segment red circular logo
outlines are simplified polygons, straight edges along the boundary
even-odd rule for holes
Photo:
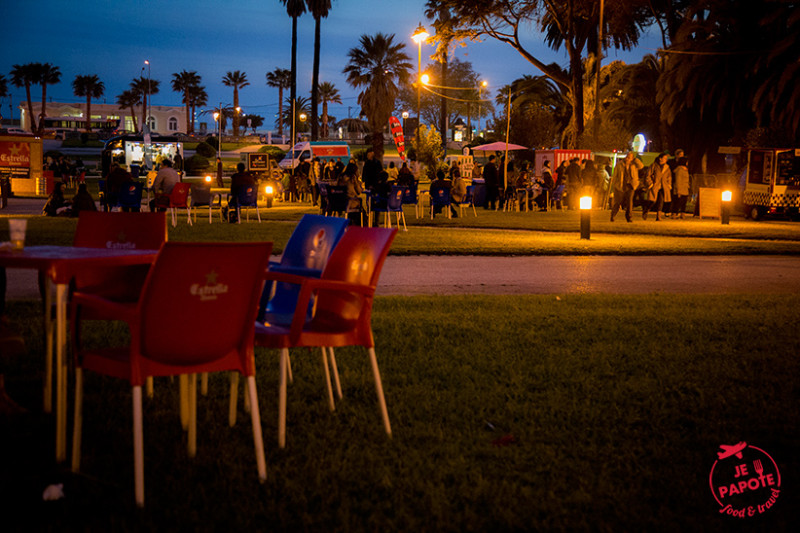
[[[739,518],[744,518],[758,516],[774,506],[780,495],[781,478],[777,464],[769,454],[761,449],[743,442],[732,445],[721,445],[709,477],[710,488],[715,499],[720,506],[720,513]]]

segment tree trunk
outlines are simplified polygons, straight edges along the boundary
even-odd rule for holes
[[[91,97],[88,93],[87,96],[87,108],[86,115],[87,119],[86,126],[86,133],[91,132]]]
[[[319,78],[320,48],[321,33],[320,29],[321,25],[321,17],[315,17],[315,35],[314,52],[312,82],[311,109],[311,140],[314,141],[318,140],[318,122]]]
[[[29,115],[31,123],[30,127],[31,129],[31,133],[35,133],[37,130],[37,123],[36,118],[33,113],[32,105],[32,101],[30,88],[30,84],[26,82],[25,86]]]
[[[572,110],[574,130],[574,137],[569,148],[577,148],[578,141],[584,130],[584,108],[583,87],[582,64],[580,56],[576,53],[571,54],[570,67],[572,79],[571,89],[573,100],[573,110]]]
[[[233,132],[234,138],[238,138],[239,130],[239,113],[238,109],[239,105],[238,90],[238,86],[234,85],[233,111],[233,117],[232,121],[233,125]]]
[[[284,120],[283,111],[283,87],[282,84],[279,88],[279,103],[278,126],[278,135],[282,137],[283,135],[283,125]]]
[[[447,92],[446,88],[441,90],[443,95],[440,99],[440,123],[439,127],[441,135],[442,143],[444,150],[444,155],[446,158],[447,152],[447,101],[446,96]],[[444,87],[448,86],[447,79],[448,60],[446,46],[445,48],[445,52],[442,57],[441,66],[441,85]]]
[[[327,109],[328,109],[327,105],[327,101],[322,101],[322,135],[323,139],[327,139],[329,136],[328,116]]]
[[[191,120],[191,107],[189,103],[189,99],[187,94],[186,97],[186,125],[187,133],[192,133],[192,126],[190,122]]]
[[[42,84],[42,103],[39,121],[38,128],[38,133],[41,138],[44,132],[46,113],[46,91],[47,83],[43,81]]]
[[[138,129],[136,119],[135,106],[132,105],[130,109],[134,132],[139,130]]]
[[[384,152],[383,143],[382,124],[372,124],[372,133],[371,137],[372,143],[375,159],[376,159],[382,162]]]

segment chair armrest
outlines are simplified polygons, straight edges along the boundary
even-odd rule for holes
[[[273,267],[270,263],[269,272],[273,272],[315,278],[320,278],[322,272],[321,270],[298,266],[283,266],[279,264]]]
[[[306,311],[310,302],[312,294],[320,289],[340,292],[359,293],[371,298],[374,294],[376,287],[369,285],[357,284],[334,280],[329,280],[310,278],[305,278],[301,285],[295,310],[290,329],[290,337],[294,342],[299,338],[306,322]]]
[[[75,292],[72,296],[71,305],[71,315],[75,312],[77,306],[84,306],[96,312],[108,316],[110,320],[121,320],[129,322],[137,317],[138,303],[122,303],[116,302],[91,294],[79,292]],[[70,317],[74,320],[74,316]]]

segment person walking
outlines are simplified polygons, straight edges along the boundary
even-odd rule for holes
[[[677,217],[684,219],[686,205],[690,191],[690,177],[688,169],[688,160],[684,157],[680,157],[677,161],[674,169],[673,184],[674,195],[672,199],[672,210],[673,218]]]
[[[483,169],[483,178],[485,183],[486,193],[486,200],[485,209],[495,210],[497,206],[497,202],[499,194],[499,177],[497,168],[495,164],[496,157],[491,155],[488,162]]]
[[[662,151],[651,166],[648,172],[648,176],[646,194],[646,202],[643,208],[642,218],[646,221],[648,213],[651,208],[656,212],[656,221],[660,221],[663,216],[663,207],[665,202],[671,202],[672,178],[672,173],[667,162],[669,154]]]
[[[625,208],[625,217],[628,222],[632,222],[633,199],[633,195],[639,186],[639,172],[644,166],[642,162],[636,157],[636,153],[631,151],[627,153],[625,159],[616,167],[612,180],[612,184],[614,199],[610,220],[614,223],[615,217],[623,204]]]

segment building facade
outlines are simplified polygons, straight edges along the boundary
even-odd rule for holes
[[[86,101],[79,103],[48,102],[46,106],[45,131],[86,131]],[[148,106],[150,131],[162,134],[171,134],[187,131],[186,116],[186,109],[182,106],[154,106]],[[91,107],[91,122],[93,130],[107,128],[134,131],[134,121],[131,115],[131,108],[122,109],[116,104],[101,104],[92,102]],[[20,128],[26,131],[31,131],[31,122],[27,102],[23,102],[19,107],[20,113]],[[35,116],[39,117],[41,113],[41,102],[33,101],[31,106]],[[135,106],[137,128],[141,128],[142,106]]]

